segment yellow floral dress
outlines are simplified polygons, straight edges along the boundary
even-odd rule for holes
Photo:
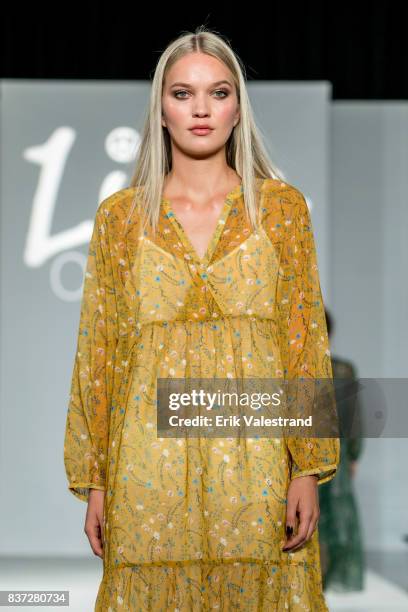
[[[309,541],[297,551],[284,552],[286,495],[291,478],[318,473],[320,484],[334,478],[339,460],[339,438],[250,438],[157,438],[156,403],[157,378],[332,377],[330,353],[310,215],[304,196],[296,187],[272,178],[258,178],[257,187],[262,225],[259,231],[253,231],[245,215],[242,183],[228,194],[205,256],[200,259],[167,200],[162,198],[158,234],[142,229],[137,209],[128,225],[126,221],[136,188],[124,188],[102,201],[97,210],[88,255],[65,435],[64,459],[69,489],[79,499],[87,502],[89,488],[105,489],[103,574],[94,609],[99,612],[140,611],[314,611],[328,610],[322,591],[317,528]]]

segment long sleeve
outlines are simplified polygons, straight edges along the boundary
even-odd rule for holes
[[[69,403],[66,422],[64,446],[64,461],[69,490],[82,501],[87,501],[90,488],[105,490],[109,431],[110,401],[112,390],[116,345],[118,336],[116,322],[116,302],[105,214],[104,202],[102,202],[96,213],[89,249],[84,279],[77,344],[71,383]]]
[[[331,387],[333,378],[325,313],[320,284],[313,230],[309,210],[304,197],[299,190],[295,190],[296,200],[290,213],[291,217],[288,221],[288,235],[282,249],[280,276],[278,286],[278,304],[282,329],[282,343],[281,348],[285,379],[297,381],[291,387],[301,389],[296,393],[303,393],[301,379],[311,378],[316,380],[328,379]],[[340,440],[336,437],[303,437],[291,435],[286,441],[292,459],[291,472],[291,479],[312,474],[318,475],[318,485],[330,480],[335,476],[340,458]],[[327,413],[322,417],[337,420],[337,413],[331,399],[335,392],[327,401]],[[296,400],[300,406],[301,401],[298,396]]]

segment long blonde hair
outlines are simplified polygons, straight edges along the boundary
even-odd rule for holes
[[[136,166],[129,186],[136,188],[127,222],[129,223],[137,203],[142,201],[139,211],[144,213],[145,222],[149,221],[154,233],[157,227],[163,193],[165,176],[172,168],[170,136],[166,128],[162,126],[162,93],[164,80],[167,72],[173,64],[186,54],[200,52],[213,56],[223,62],[230,71],[235,84],[240,111],[240,120],[234,128],[226,144],[226,152],[227,164],[236,171],[241,178],[243,193],[247,214],[253,227],[258,227],[258,216],[256,194],[256,178],[276,178],[284,181],[283,175],[273,165],[264,146],[260,132],[255,122],[245,83],[246,79],[245,68],[240,59],[233,51],[228,41],[218,34],[204,26],[198,26],[195,32],[184,33],[171,42],[162,53],[158,61],[153,78],[149,105],[147,109]]]

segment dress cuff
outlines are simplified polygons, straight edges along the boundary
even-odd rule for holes
[[[317,484],[320,485],[331,480],[335,475],[337,470],[338,464],[328,464],[330,465],[319,466],[315,468],[306,470],[297,471],[291,474],[291,481],[296,478],[309,475],[314,475],[318,476]]]
[[[82,501],[88,502],[89,496],[89,489],[95,489],[105,491],[106,489],[103,483],[101,484],[95,484],[91,482],[87,483],[78,483],[69,483],[68,490],[76,497]]]

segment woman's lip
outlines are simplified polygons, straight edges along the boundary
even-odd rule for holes
[[[206,134],[212,131],[211,128],[195,128],[191,129],[192,132],[199,135],[200,134]]]

